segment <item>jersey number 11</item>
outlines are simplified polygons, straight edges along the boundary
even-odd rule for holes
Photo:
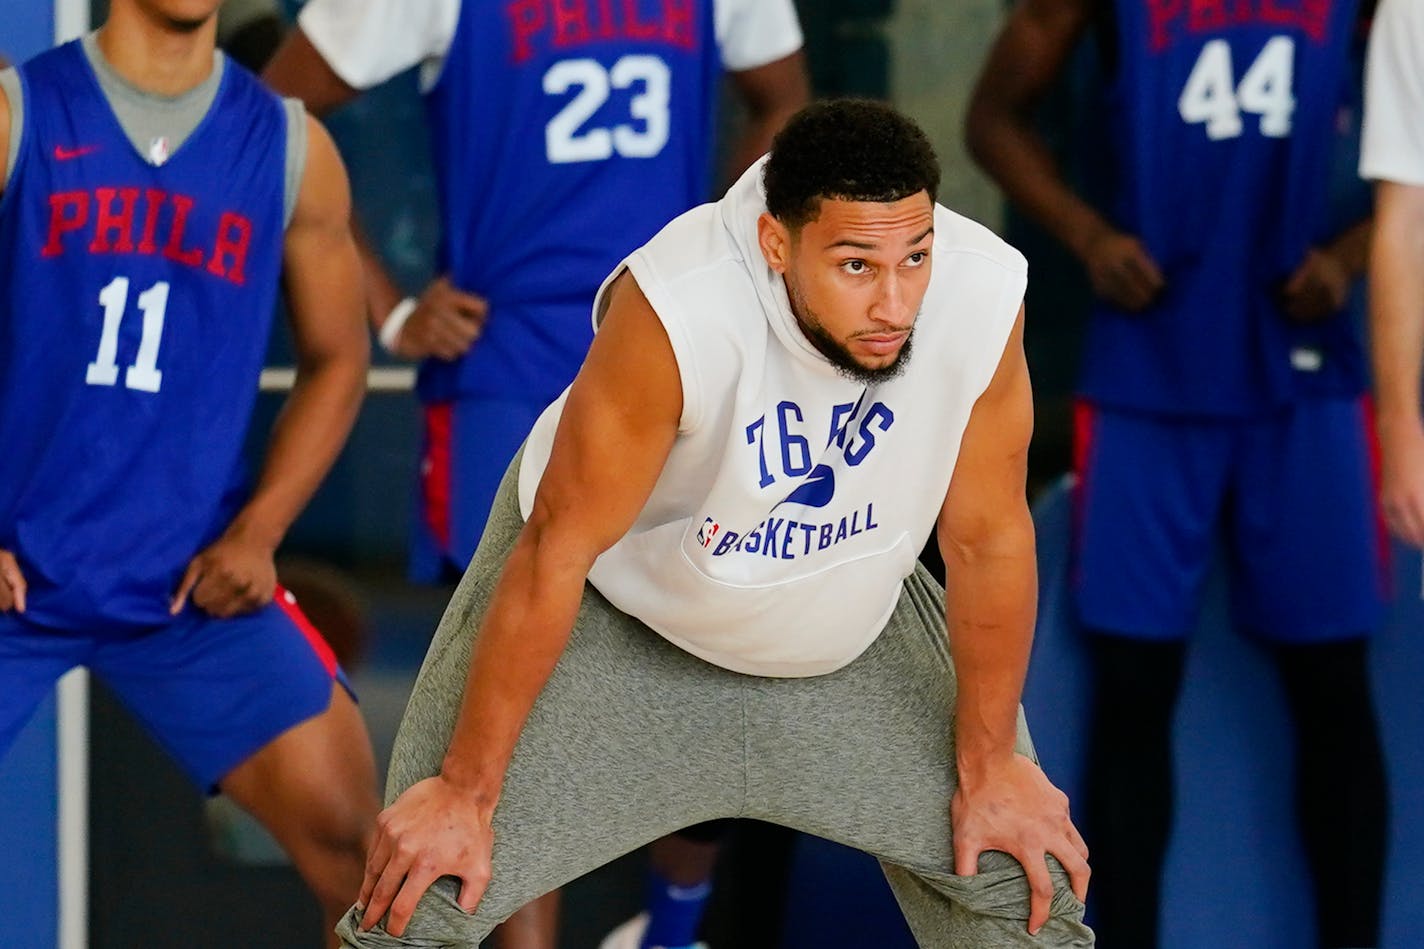
[[[155,367],[162,335],[170,284],[161,280],[138,296],[137,304],[144,317],[140,345],[134,362],[124,373],[124,385],[130,389],[148,392],[159,392],[163,374]],[[99,302],[104,309],[103,325],[97,355],[87,366],[86,381],[89,385],[112,386],[118,381],[119,368],[116,362],[120,326],[127,307],[130,282],[127,277],[116,277],[99,294]]]

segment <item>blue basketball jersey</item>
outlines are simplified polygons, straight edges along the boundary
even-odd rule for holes
[[[454,364],[429,359],[421,369],[420,392],[427,401],[504,394],[550,401],[573,379],[592,339],[590,309],[597,287],[616,264],[678,214],[708,198],[715,103],[721,69],[710,0],[576,0],[552,5],[532,0],[463,0],[455,38],[427,103],[441,207],[442,239],[437,264],[459,287],[489,299],[490,317],[472,351]]]
[[[0,544],[16,553],[29,585],[29,619],[37,624],[97,632],[166,622],[171,597],[189,560],[224,529],[242,497],[241,449],[265,353],[282,254],[286,119],[281,101],[230,61],[208,115],[163,165],[154,167],[136,152],[115,116],[78,41],[44,53],[20,67],[25,106],[20,155],[0,206]]]
[[[1347,63],[1357,15],[1356,0],[1115,0],[1115,70],[1106,99],[1115,163],[1113,222],[1141,239],[1163,271],[1167,287],[1149,311],[1128,314],[1100,301],[1093,314],[1086,346],[1082,392],[1088,399],[1112,406],[1183,415],[1245,416],[1288,402],[1305,392],[1348,396],[1364,390],[1365,363],[1352,322],[1340,316],[1312,328],[1291,324],[1278,303],[1281,288],[1310,248],[1333,237],[1327,220],[1330,156],[1337,143],[1336,118],[1347,91]]]

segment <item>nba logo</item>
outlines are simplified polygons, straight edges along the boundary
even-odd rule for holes
[[[706,517],[704,522],[697,535],[698,542],[705,548],[710,546],[721,526],[710,517]]]

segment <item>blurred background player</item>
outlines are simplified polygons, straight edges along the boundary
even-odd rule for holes
[[[1365,364],[1355,328],[1343,314],[1351,284],[1363,267],[1368,220],[1331,234],[1327,222],[1328,167],[1357,21],[1356,4],[1147,4],[1098,0],[1026,0],[1016,7],[981,76],[968,123],[970,148],[1015,203],[1081,260],[1098,298],[1086,344],[1077,417],[1078,484],[1074,592],[1079,620],[1091,634],[1096,674],[1086,824],[1093,848],[1095,925],[1105,948],[1156,946],[1161,874],[1171,821],[1170,727],[1198,599],[1220,531],[1229,546],[1235,625],[1267,647],[1282,676],[1297,732],[1297,806],[1315,891],[1320,945],[1353,948],[1377,944],[1386,808],[1381,757],[1367,674],[1366,639],[1380,621],[1385,582],[1373,495]],[[1093,25],[1109,86],[1100,99],[1113,158],[1107,211],[1099,211],[1070,189],[1032,123],[1032,112]]]
[[[203,791],[224,791],[266,825],[334,918],[358,887],[377,803],[371,744],[331,651],[275,580],[274,550],[335,459],[361,403],[368,352],[345,172],[330,139],[296,102],[284,103],[214,49],[216,0],[115,0],[103,28],[0,74],[0,315],[0,433],[7,460],[0,476],[0,743],[6,748],[60,674],[82,664],[110,686]],[[279,277],[285,284],[300,367],[256,486],[249,491],[239,459],[263,361]]]
[[[738,173],[766,150],[775,131],[809,96],[799,27],[791,0],[702,0],[628,3],[470,0],[313,0],[301,10],[298,25],[263,72],[270,84],[322,115],[405,69],[419,64],[435,161],[442,232],[435,279],[418,298],[404,297],[373,252],[366,252],[368,308],[382,344],[397,356],[421,360],[418,387],[425,427],[412,571],[420,580],[452,582],[460,576],[478,544],[498,481],[540,412],[572,381],[592,338],[590,310],[596,287],[616,263],[680,212],[709,198],[713,182],[713,135],[724,72],[748,112],[743,134],[731,151],[731,172]],[[670,946],[690,944],[706,898],[712,851],[700,832],[694,840],[655,845],[650,927],[640,918],[614,939]],[[547,899],[540,912],[519,914],[500,932],[506,946],[552,947],[555,933],[554,905]]]

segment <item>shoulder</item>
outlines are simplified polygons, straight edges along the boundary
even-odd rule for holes
[[[681,214],[666,225],[651,239],[629,257],[629,266],[639,278],[640,286],[650,279],[665,286],[680,285],[713,271],[738,264],[741,256],[726,231],[717,204],[704,204]]]

